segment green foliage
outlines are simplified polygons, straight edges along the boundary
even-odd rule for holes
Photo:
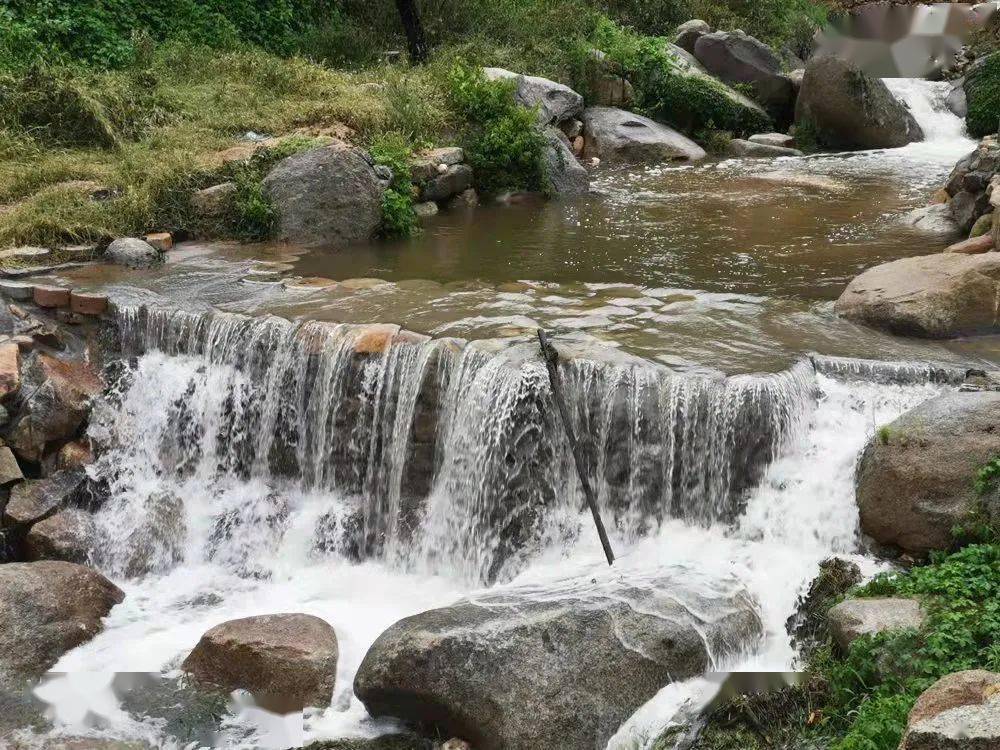
[[[968,76],[965,87],[968,99],[967,129],[972,136],[980,137],[995,133],[1000,129],[1000,52],[996,52],[986,58],[983,64]]]
[[[942,676],[957,671],[979,668],[997,670],[1000,664],[1000,578],[1000,544],[971,545],[951,555],[935,554],[929,564],[902,574],[881,575],[855,593],[860,596],[899,596],[920,598],[928,616],[921,630],[890,631],[856,640],[843,660],[824,658],[817,664],[829,686],[829,702],[824,712],[829,728],[846,732],[832,750],[894,750],[898,744],[909,711],[919,694]]]
[[[890,441],[891,437],[891,429],[888,425],[884,425],[879,428],[877,432],[878,442],[882,445],[888,445]]]
[[[984,465],[977,473],[975,479],[975,488],[977,493],[980,497],[984,496],[994,489],[1000,486],[1000,457],[995,457]]]
[[[508,80],[488,81],[480,69],[457,62],[449,75],[451,100],[455,108],[468,122],[468,134],[464,143],[467,160],[474,172],[478,189],[482,194],[493,195],[510,190],[547,191],[547,182],[543,154],[547,141],[537,126],[535,112],[517,105],[514,100],[514,83]]]
[[[371,146],[370,153],[375,163],[388,167],[392,172],[392,181],[382,198],[382,223],[381,232],[383,236],[393,238],[410,236],[419,230],[419,222],[415,213],[411,189],[410,166],[412,151],[409,141],[405,136],[397,132],[389,132],[378,137]]]
[[[717,81],[707,76],[683,70],[684,63],[670,51],[667,39],[641,36],[606,20],[599,25],[594,37],[595,46],[605,52],[612,61],[620,65],[635,88],[640,106],[651,116],[689,133],[701,130],[721,130],[743,135],[767,131],[771,126],[769,118],[759,110],[740,102]]]
[[[134,63],[143,35],[154,35],[158,39],[179,39],[188,44],[232,48],[242,43],[249,43],[277,53],[287,54],[293,50],[299,35],[324,14],[326,3],[321,0],[9,0],[0,21],[0,65],[13,66],[30,64],[41,60],[85,63],[100,68],[120,68]]]

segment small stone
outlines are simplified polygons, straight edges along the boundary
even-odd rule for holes
[[[572,145],[572,150],[574,154],[579,157],[582,153],[584,148],[585,142],[584,138],[581,134],[573,138]]]
[[[947,204],[950,199],[950,196],[945,188],[941,188],[933,194],[930,202],[932,205],[939,204]]]
[[[69,310],[56,310],[56,320],[61,323],[68,325],[79,325],[84,321],[83,317],[76,313]]]
[[[463,164],[446,166],[445,170],[422,186],[422,197],[424,201],[443,201],[471,187],[473,183],[473,174],[470,166]]]
[[[915,628],[919,628],[926,617],[919,602],[912,599],[890,598],[855,598],[845,600],[830,609],[827,616],[834,641],[841,650],[846,652],[852,642],[863,635],[874,635],[885,631]]]
[[[749,142],[763,145],[780,147],[785,148],[794,148],[794,137],[783,133],[767,133],[765,134],[757,134],[753,135],[748,138]]]
[[[438,174],[444,174],[448,172],[448,165],[444,164],[440,164],[437,166],[437,170]]]
[[[14,304],[9,304],[8,308],[12,315],[16,317],[21,320],[28,319],[29,313],[19,306]],[[31,297],[33,300],[34,291],[34,287],[31,287],[31,291],[32,293]]]
[[[592,157],[590,160],[590,164],[592,167],[596,167],[600,165],[601,161],[599,157]]]
[[[476,208],[479,204],[479,198],[478,194],[474,188],[470,188],[455,196],[448,202],[447,207],[452,210],[459,209]]]
[[[986,253],[993,250],[993,237],[989,234],[984,234],[954,244],[948,247],[945,252],[972,255]]]
[[[225,214],[232,204],[238,189],[234,182],[226,182],[200,190],[194,193],[191,199],[192,206],[197,213],[205,217],[215,217]]]
[[[419,218],[428,218],[436,215],[439,211],[438,205],[433,200],[414,204],[414,211]]]
[[[456,147],[445,147],[423,152],[415,156],[411,163],[411,180],[419,183],[434,178],[439,172],[442,165],[446,168],[464,162],[465,157],[463,149]]]
[[[18,391],[21,383],[20,370],[21,361],[20,356],[20,347],[12,340],[0,344],[0,399],[5,399]]]
[[[441,750],[472,750],[472,747],[469,742],[458,738],[452,738],[441,745]]]
[[[157,250],[163,252],[167,251],[173,248],[173,238],[171,233],[167,232],[151,233],[144,237],[144,241]]]
[[[292,289],[303,289],[307,290],[322,289],[329,289],[337,286],[337,281],[323,277],[305,277],[291,281],[285,282],[285,287]]]
[[[55,466],[57,471],[80,468],[85,466],[93,462],[94,458],[93,454],[87,442],[81,439],[69,442],[60,449],[56,457]]]
[[[12,451],[8,447],[4,446],[0,448],[0,486],[5,487],[13,483],[23,481],[24,477],[20,467]]]
[[[989,233],[992,227],[993,219],[992,213],[982,215],[978,218],[970,231],[969,238],[971,239],[985,235]]]
[[[71,293],[70,303],[71,310],[75,313],[92,316],[100,315],[107,311],[108,307],[108,299],[107,295],[96,293],[79,292],[75,291]]]
[[[136,238],[121,238],[112,242],[105,251],[105,257],[109,262],[131,268],[143,268],[151,266],[162,260],[162,253],[147,242]]]
[[[374,324],[365,327],[360,331],[354,343],[354,351],[358,354],[379,354],[385,351],[393,339],[399,332],[399,327],[391,324]]]
[[[374,278],[353,278],[341,281],[341,286],[350,290],[359,290],[370,289],[390,283],[382,279]]]
[[[20,301],[32,301],[34,293],[34,286],[29,283],[4,279],[0,281],[0,291],[9,299]]]
[[[39,306],[45,308],[56,308],[67,307],[70,302],[70,289],[54,286],[35,286],[34,291],[34,302]]]

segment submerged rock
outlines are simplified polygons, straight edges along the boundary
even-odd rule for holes
[[[566,136],[556,128],[546,128],[545,135],[548,144],[544,152],[546,171],[553,193],[560,196],[575,196],[589,193],[590,183],[589,173],[579,162],[569,147]]]
[[[516,82],[515,99],[519,105],[529,108],[538,108],[538,121],[540,125],[552,125],[578,116],[584,107],[583,96],[564,85],[541,77],[524,75],[500,68],[485,68],[484,72],[488,80],[510,80]]]
[[[950,674],[938,680],[918,698],[909,715],[907,728],[899,750],[991,750],[1000,746],[1000,674],[983,670],[970,670]]]
[[[103,627],[102,620],[114,606],[124,600],[124,594],[101,574],[89,568],[66,562],[47,561],[0,565],[0,677],[37,677],[49,669],[64,653],[94,637]]]
[[[734,138],[727,145],[727,150],[730,155],[745,158],[772,158],[784,156],[802,156],[803,152],[796,149],[745,140]]]
[[[811,59],[807,65],[795,112],[796,127],[800,129],[808,124],[814,129],[818,143],[823,146],[836,149],[865,149],[901,147],[909,143],[922,140],[924,135],[918,123],[904,104],[894,97],[882,81],[869,76],[852,64],[837,57],[822,55]]]
[[[586,158],[596,157],[606,163],[642,163],[655,164],[674,161],[693,161],[705,158],[706,153],[700,146],[673,129],[642,116],[622,110],[608,107],[589,107],[582,114],[585,131],[585,144],[583,154]]]
[[[755,96],[778,126],[785,129],[793,120],[795,103],[795,88],[791,80],[781,72],[781,61],[777,54],[767,45],[753,37],[741,32],[718,32],[701,35],[697,40],[692,53],[708,72],[728,84],[749,84],[753,89]]]
[[[250,617],[225,622],[206,632],[183,663],[182,669],[190,673],[199,681],[230,691],[241,689],[252,693],[259,704],[279,705],[289,710],[300,710],[305,706],[327,707],[331,702],[338,659],[338,646],[336,634],[330,625],[318,617],[302,614],[276,614]]]
[[[883,329],[896,334],[932,338],[946,338],[966,334],[995,332],[1000,330],[1000,319],[996,302],[1000,293],[1000,253],[990,252],[976,255],[945,253],[901,259],[871,268],[852,280],[835,305],[836,313],[853,321]]]
[[[278,238],[290,241],[335,246],[371,240],[381,225],[381,200],[388,182],[378,176],[370,158],[363,150],[338,142],[290,156],[279,162],[264,179],[265,192],[276,208],[279,219]]]
[[[629,583],[620,581],[570,580],[558,588],[521,587],[492,591],[480,597],[406,618],[381,635],[366,655],[355,678],[355,692],[373,716],[393,716],[447,736],[463,737],[479,750],[533,750],[540,747],[602,748],[621,723],[669,682],[700,674],[710,665],[709,652],[717,658],[740,651],[761,638],[761,624],[750,597],[733,581],[699,581],[690,572]]]
[[[886,631],[921,627],[926,616],[917,600],[898,598],[853,598],[839,603],[829,610],[827,616],[831,633],[838,648],[845,652],[856,639],[864,635],[873,635]]]
[[[974,477],[981,467],[1000,453],[1000,393],[984,391],[947,393],[925,402],[880,429],[878,435],[868,443],[859,462],[856,480],[856,492],[862,531],[880,543],[914,553],[947,548],[952,542],[952,530],[976,511],[979,501],[974,489]],[[994,510],[994,521],[1000,521],[1000,507]]]

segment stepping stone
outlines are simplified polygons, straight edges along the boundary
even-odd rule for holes
[[[358,290],[369,289],[391,283],[384,280],[376,278],[355,278],[345,280],[341,282],[341,286],[353,290]]]
[[[172,234],[167,232],[147,234],[144,238],[145,242],[154,248],[162,252],[172,249],[174,244]]]

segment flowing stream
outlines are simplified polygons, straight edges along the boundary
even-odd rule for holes
[[[833,241],[837,228],[789,251],[788,232],[799,226],[792,215],[783,240],[756,218],[707,261],[705,243],[673,253],[645,253],[638,268],[611,265],[606,281],[627,286],[643,275],[643,288],[698,295],[700,311],[674,315],[628,302],[662,297],[621,295],[619,307],[655,313],[626,321],[610,341],[572,335],[565,315],[542,320],[560,332],[567,396],[619,560],[611,570],[605,565],[549,393],[544,367],[530,338],[497,340],[495,325],[422,326],[419,305],[410,317],[380,317],[441,336],[433,339],[401,333],[394,327],[330,323],[265,293],[242,311],[199,270],[198,288],[217,294],[215,311],[176,307],[186,292],[153,277],[141,290],[132,276],[110,280],[123,299],[117,312],[122,351],[132,360],[92,419],[91,437],[105,448],[93,474],[107,484],[110,499],[97,517],[104,541],[97,563],[127,594],[97,638],[67,654],[53,670],[68,674],[39,688],[66,726],[171,745],[160,724],[128,715],[108,696],[116,672],[173,673],[204,631],[225,620],[261,613],[304,612],[322,617],[336,628],[341,655],[331,708],[284,720],[244,707],[228,722],[224,739],[230,747],[284,747],[307,739],[376,735],[393,727],[370,719],[351,691],[353,676],[368,647],[383,630],[404,616],[509,585],[551,586],[643,576],[667,567],[688,571],[693,582],[734,576],[746,585],[758,603],[766,637],[753,654],[712,664],[715,670],[788,671],[796,659],[784,624],[824,558],[848,555],[870,573],[876,565],[862,554],[852,485],[856,456],[879,426],[961,380],[961,369],[802,354],[902,354],[907,359],[961,364],[994,360],[996,351],[917,345],[894,350],[877,337],[850,352],[850,327],[828,339],[813,333],[832,320],[826,303],[801,292],[812,284],[837,286],[858,261],[859,236]],[[891,252],[888,235],[906,231],[887,221],[918,202],[904,191],[923,194],[970,147],[958,119],[942,110],[940,83],[889,81],[924,126],[928,140],[905,149],[610,175],[599,185],[609,206],[625,206],[644,237],[621,233],[622,259],[645,242],[657,221],[675,222],[671,207],[635,203],[643,185],[710,192],[728,179],[773,184],[774,173],[849,187],[821,193],[832,207],[813,222],[841,221],[839,212],[878,225],[866,265]],[[618,732],[608,748],[643,748],[711,692],[711,683],[698,679],[669,685]],[[867,184],[896,195],[876,221],[850,192]],[[754,341],[780,317],[802,336],[789,345]],[[703,331],[696,345],[684,345],[705,318],[724,331],[728,320],[740,320],[732,340]],[[669,266],[686,258],[699,291],[690,293]],[[576,303],[587,287],[559,282],[550,294]],[[763,364],[764,375],[726,366],[745,355]],[[517,267],[511,280],[546,277],[542,267]],[[389,247],[379,261],[384,267],[411,262]],[[783,199],[772,197],[750,211],[780,213]],[[748,257],[747,292],[740,289],[739,252]],[[434,251],[431,231],[406,252]],[[324,261],[333,266],[366,262],[346,253]],[[535,292],[527,300],[492,298],[492,304],[531,307]],[[456,289],[438,306],[454,312],[455,296],[476,291]],[[534,231],[525,225],[498,242],[515,242]],[[596,285],[599,263],[575,278]],[[335,303],[305,297],[312,314]],[[597,262],[588,249],[567,263]],[[654,347],[683,352],[672,359],[649,351]],[[482,242],[484,274],[495,256]],[[792,264],[776,263],[768,254],[791,254]],[[295,262],[307,265],[324,262],[308,254]],[[662,226],[660,244],[676,243]]]

